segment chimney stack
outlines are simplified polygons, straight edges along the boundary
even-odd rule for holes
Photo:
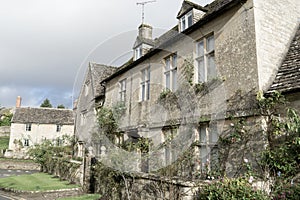
[[[16,102],[16,108],[20,108],[21,107],[21,103],[22,99],[20,96],[18,96]]]
[[[139,36],[140,38],[152,40],[152,27],[150,25],[142,24],[139,26]]]

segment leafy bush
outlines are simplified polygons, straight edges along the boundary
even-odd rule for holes
[[[224,178],[222,181],[214,182],[206,185],[202,188],[200,190],[197,195],[195,199],[200,200],[225,200],[232,199],[241,200],[239,199],[248,200],[268,200],[269,198],[267,194],[260,190],[254,189],[248,181],[250,181],[243,178],[233,179]]]
[[[275,187],[274,185],[273,191],[271,197],[272,195],[272,200],[283,200],[287,199],[292,200],[296,200],[300,199],[300,188],[299,184],[294,184],[293,181],[291,181],[287,183],[287,181],[279,181],[281,182],[276,182]]]

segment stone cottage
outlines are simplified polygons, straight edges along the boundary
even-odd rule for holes
[[[22,157],[26,156],[26,152],[28,148],[36,144],[40,144],[43,140],[51,140],[58,145],[63,145],[61,140],[63,136],[74,136],[74,117],[73,110],[66,109],[44,108],[18,107],[15,110],[12,120],[9,147],[5,155],[7,157]]]
[[[152,27],[145,24],[139,25],[139,33],[133,49],[133,62],[129,62],[107,77],[99,82],[105,92],[99,99],[102,107],[115,109],[122,105],[122,114],[115,113],[118,128],[114,144],[126,141],[135,141],[140,138],[147,138],[152,142],[148,150],[147,171],[155,171],[174,162],[186,150],[194,143],[193,151],[195,158],[195,164],[194,169],[201,173],[220,164],[217,160],[218,140],[232,125],[232,117],[237,118],[243,117],[253,121],[258,125],[254,130],[263,132],[263,125],[259,117],[254,117],[254,104],[256,93],[262,91],[281,90],[278,86],[284,82],[283,73],[289,74],[285,68],[294,52],[287,54],[290,45],[298,29],[300,16],[300,6],[298,1],[290,0],[277,1],[273,0],[216,0],[205,6],[198,5],[189,1],[184,0],[177,16],[178,24],[169,31],[158,38],[152,38]],[[257,152],[263,147],[265,138],[261,136],[252,138],[255,145],[247,147],[245,151],[229,152],[229,159],[224,163],[224,169],[229,172],[237,171],[235,163],[240,163],[251,152]],[[94,150],[103,148],[108,158],[111,151],[116,153],[114,145],[104,138],[99,141],[91,140]],[[137,171],[141,170],[139,152],[128,155],[132,158],[122,162]],[[297,94],[294,98],[295,105],[299,100]],[[79,137],[84,137],[78,131]]]

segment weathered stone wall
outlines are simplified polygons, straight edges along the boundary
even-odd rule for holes
[[[0,164],[0,169],[10,169],[15,170],[13,169],[20,170],[40,170],[40,165],[36,163],[28,161],[17,160],[13,160],[7,159],[9,160],[4,159],[1,159]]]

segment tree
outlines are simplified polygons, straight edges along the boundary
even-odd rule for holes
[[[56,108],[61,109],[65,109],[65,106],[62,104],[60,104],[56,106],[58,107]]]
[[[52,104],[51,104],[49,99],[46,98],[42,104],[41,103],[40,107],[52,108]]]
[[[2,115],[0,115],[0,126],[10,126],[11,124],[11,120],[13,116],[13,114],[9,112],[7,112]]]

